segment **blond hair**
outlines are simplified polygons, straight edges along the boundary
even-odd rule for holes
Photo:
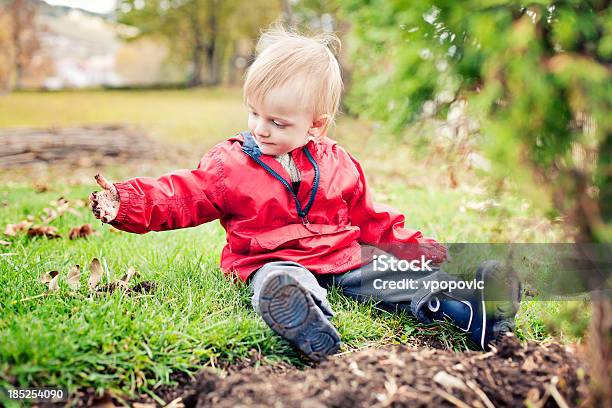
[[[338,52],[340,47],[340,40],[334,34],[321,34],[310,37],[305,36],[293,31],[289,31],[277,23],[260,36],[256,49],[257,57],[247,71],[243,91],[245,104],[248,99],[257,103],[263,100],[268,92],[290,82],[295,83],[300,91],[299,98],[304,107],[313,108],[313,119],[325,114],[330,115],[330,124],[338,112],[343,85],[340,66],[333,52]]]

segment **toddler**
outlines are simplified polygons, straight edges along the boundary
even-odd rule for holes
[[[374,203],[361,165],[350,153],[326,136],[338,110],[343,86],[340,67],[332,51],[340,42],[332,35],[308,37],[276,27],[262,34],[257,47],[257,57],[247,72],[244,87],[244,100],[249,109],[248,129],[216,145],[203,157],[195,169],[176,171],[158,178],[136,178],[113,184],[100,175],[95,177],[103,190],[90,195],[91,207],[96,217],[124,231],[142,233],[190,227],[218,219],[226,232],[226,243],[221,254],[221,268],[227,274],[249,283],[254,308],[271,328],[314,361],[337,352],[341,338],[329,320],[333,312],[326,298],[327,288],[337,284],[344,294],[358,300],[376,300],[381,307],[408,311],[424,322],[449,320],[466,332],[473,341],[483,349],[502,332],[512,330],[520,292],[518,285],[504,286],[501,307],[499,291],[493,296],[486,288],[501,281],[502,269],[498,263],[488,261],[479,267],[476,278],[485,283],[485,288],[450,292],[433,292],[419,284],[427,280],[453,280],[438,267],[446,259],[446,248],[415,230],[405,228],[403,215],[391,207]],[[380,282],[399,276],[376,268],[374,258],[420,261],[423,270],[401,272],[401,279],[410,278],[417,285],[405,288],[386,286],[381,291]],[[495,310],[486,310],[491,297],[498,301]]]

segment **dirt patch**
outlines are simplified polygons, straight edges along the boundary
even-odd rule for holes
[[[527,406],[537,407],[578,406],[589,406],[586,370],[571,348],[555,343],[545,344],[529,343],[521,345],[514,335],[504,338],[492,352],[463,352],[426,348],[412,348],[405,345],[396,345],[341,354],[319,364],[302,370],[285,363],[261,365],[262,356],[255,351],[247,358],[235,364],[217,366],[221,373],[207,367],[193,379],[185,373],[173,373],[170,378],[180,384],[175,387],[162,386],[155,391],[158,401],[173,402],[172,407],[301,407],[305,408],[342,407],[424,407],[435,406],[478,407]],[[148,394],[125,402],[107,395],[102,398],[96,397],[93,389],[80,390],[70,405],[78,407],[92,406],[117,407],[126,404],[143,407],[159,406]],[[60,406],[57,404],[40,404],[39,406]]]
[[[575,355],[560,344],[539,345],[532,343],[521,345],[513,335],[503,339],[496,350],[488,353],[476,352],[456,353],[451,351],[430,349],[415,350],[402,345],[359,351],[327,360],[317,367],[304,370],[291,370],[278,374],[265,369],[248,368],[222,378],[211,371],[203,371],[194,386],[182,395],[185,407],[279,406],[304,407],[442,406],[523,406],[527,403],[537,406],[577,405],[579,400],[586,395],[586,381],[584,371]]]
[[[115,161],[122,162],[135,159],[160,160],[167,159],[171,156],[179,156],[183,153],[177,146],[170,146],[157,142],[146,136],[142,130],[122,125],[107,125],[63,128],[32,128],[4,129],[0,130],[0,145],[4,146],[0,154],[0,168],[11,168],[29,166],[37,164],[53,164],[64,163],[82,167],[97,166]]]
[[[221,382],[228,378],[232,378],[235,376],[247,376],[255,373],[260,376],[268,377],[272,376],[277,377],[281,377],[291,372],[299,372],[298,368],[288,363],[275,363],[262,365],[264,359],[262,355],[253,349],[248,357],[231,364],[223,362],[216,366],[217,370],[220,370],[222,374],[218,375],[214,369],[208,368],[200,372],[194,380],[185,373],[175,373],[171,375],[171,379],[179,384],[177,387],[170,387],[164,386],[156,390],[156,395],[166,402],[170,402],[179,398],[186,408],[195,406],[199,395],[208,390],[206,380],[212,378],[217,379]],[[152,399],[147,397],[144,402],[146,403],[154,403]],[[129,403],[142,402],[142,400],[133,400]]]
[[[121,281],[117,281],[102,286],[96,289],[98,293],[112,293],[118,290],[122,290],[125,294],[129,295],[142,294],[151,294],[155,291],[156,287],[156,283],[149,281],[142,281],[138,283],[131,287],[127,286],[125,282]]]

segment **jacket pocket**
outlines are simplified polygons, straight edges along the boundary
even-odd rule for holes
[[[250,243],[250,250],[252,254],[264,253],[284,249],[292,249],[300,251],[310,251],[314,249],[333,248],[340,248],[348,245],[352,242],[358,239],[360,232],[359,227],[347,225],[348,226],[341,226],[321,224],[291,224],[258,233],[253,236]]]

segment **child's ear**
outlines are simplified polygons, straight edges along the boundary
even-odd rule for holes
[[[311,126],[308,131],[308,133],[313,139],[318,140],[322,139],[326,134],[331,121],[331,117],[327,114],[321,115],[312,122]]]

